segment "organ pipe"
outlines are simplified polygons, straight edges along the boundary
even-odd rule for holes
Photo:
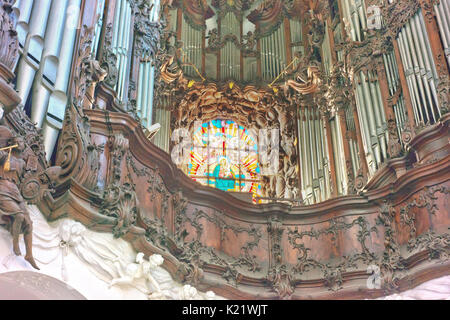
[[[51,2],[50,0],[35,0],[31,14],[28,27],[29,32],[26,37],[24,45],[23,54],[18,66],[17,77],[17,83],[16,88],[24,106],[31,89],[36,72],[34,65],[37,61],[40,64],[43,47],[43,39],[44,39]]]
[[[116,4],[114,20],[118,22],[113,25],[112,51],[117,55],[117,62],[116,66],[118,71],[118,80],[115,89],[118,96],[119,100],[123,100],[125,96],[125,86],[128,69],[131,30],[132,14],[131,6],[129,0],[119,0]]]
[[[96,56],[99,44],[104,17],[105,0],[98,0],[97,7],[96,15],[98,18],[95,25],[94,32],[94,36],[92,48],[92,52],[94,57]]]
[[[68,21],[66,21],[63,32],[61,41],[62,45],[59,54],[59,62],[57,74],[54,86],[54,90],[51,94],[49,100],[46,117],[42,127],[43,131],[45,149],[48,160],[50,158],[57,141],[58,134],[62,127],[62,123],[67,105],[68,101],[67,91],[71,72],[72,62],[72,58],[76,39],[77,29],[67,25]],[[71,14],[77,14],[73,17],[73,21],[78,21],[79,9],[81,5],[81,0],[69,0],[67,4],[67,8],[77,8],[76,12]]]

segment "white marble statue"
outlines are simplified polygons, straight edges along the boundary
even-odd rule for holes
[[[129,263],[123,266],[123,262],[118,258],[114,262],[120,276],[111,280],[109,287],[116,285],[129,285],[134,286],[137,280],[142,279],[146,280],[147,293],[151,299],[163,298],[164,296],[158,283],[150,272],[163,264],[164,260],[162,256],[158,254],[151,255],[147,262],[144,258],[144,253],[140,252],[136,255],[136,263]]]

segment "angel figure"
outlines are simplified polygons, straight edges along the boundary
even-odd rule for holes
[[[26,250],[25,258],[34,268],[39,270],[32,253],[32,223],[25,201],[22,196],[18,186],[25,170],[26,163],[21,157],[22,152],[26,149],[23,139],[14,135],[8,127],[4,126],[0,126],[0,219],[0,225],[5,225],[10,232],[13,238],[13,251],[17,256],[21,255],[19,244],[19,236],[23,233]]]
[[[163,264],[164,260],[162,256],[158,254],[151,255],[147,262],[144,258],[144,253],[140,252],[136,256],[136,263],[130,263],[126,265],[121,264],[120,260],[116,260],[114,263],[119,273],[120,277],[112,280],[109,285],[110,288],[115,285],[128,285],[135,286],[135,281],[144,278],[146,282],[148,292],[147,293],[151,292],[148,298],[155,299],[159,297],[163,297],[162,291],[158,283],[151,274],[151,271]]]

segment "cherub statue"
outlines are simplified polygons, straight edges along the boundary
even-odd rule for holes
[[[25,149],[25,145],[23,139],[14,135],[8,127],[4,126],[0,126],[0,225],[5,225],[7,229],[11,232],[13,239],[13,250],[16,255],[21,255],[19,244],[19,235],[23,233],[26,249],[26,253],[25,258],[34,268],[39,270],[32,253],[32,222],[24,200],[18,187],[24,173],[26,164],[21,155]]]
[[[142,278],[146,280],[146,282],[148,293],[152,292],[149,296],[150,299],[156,299],[163,296],[162,291],[158,283],[151,274],[151,270],[153,270],[163,264],[164,260],[162,256],[158,254],[151,255],[148,261],[145,261],[144,257],[144,253],[140,252],[136,256],[136,263],[130,263],[126,265],[121,264],[120,260],[115,261],[114,263],[119,273],[120,277],[113,279],[110,283],[109,287],[116,285],[134,285],[135,281]]]

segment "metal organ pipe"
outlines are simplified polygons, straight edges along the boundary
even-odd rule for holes
[[[373,155],[374,153],[372,149],[372,132],[370,126],[370,122],[366,113],[365,103],[363,95],[362,85],[358,84],[356,90],[357,106],[358,104],[359,108],[357,107],[358,116],[359,116],[362,128],[363,140],[366,149],[365,151],[366,155],[372,154]],[[364,81],[360,79],[361,82]],[[370,168],[373,169],[375,168]]]
[[[437,73],[433,60],[431,49],[429,43],[424,40],[428,39],[425,24],[423,20],[423,15],[419,15],[414,18],[416,22],[417,29],[421,31],[419,34],[419,39],[425,62],[426,72],[426,79],[430,86],[431,93],[430,100],[434,101],[435,105],[431,104],[431,108],[435,123],[440,116],[441,116],[438,97],[437,99],[436,86],[435,82],[438,78]],[[437,111],[437,117],[435,114],[435,108]]]
[[[125,95],[125,84],[128,67],[128,54],[130,41],[131,25],[131,8],[129,0],[121,0],[117,2],[114,20],[118,22],[114,24],[113,30],[112,49],[117,56],[118,57],[116,66],[118,71],[118,80],[115,89],[119,99],[122,100]]]
[[[422,69],[421,72],[426,91],[429,104],[434,121],[436,121],[438,117],[436,117],[434,105],[437,104],[437,98],[435,95],[435,90],[433,78],[433,72],[431,68],[430,62],[428,58],[428,54],[427,49],[424,42],[423,36],[420,31],[421,31],[420,21],[417,15],[413,19],[415,23],[416,27],[415,27],[411,20],[411,25],[415,33],[419,34],[417,48],[419,60],[419,64]]]
[[[124,60],[125,60],[123,68],[122,84],[121,93],[122,100],[125,95],[125,90],[127,89],[125,85],[125,81],[127,78],[128,66],[129,62],[128,53],[130,45],[131,33],[131,32],[134,28],[132,26],[132,11],[131,6],[128,7],[127,18],[127,24],[125,32],[126,38],[125,36],[124,51]]]
[[[143,57],[141,57],[141,61],[139,65],[139,77],[137,91],[137,106],[136,104],[137,111],[140,117],[142,117],[142,113],[143,99],[142,101],[143,95],[143,81],[144,77],[143,73],[144,67]]]
[[[413,17],[406,25],[407,34],[409,41],[411,45],[411,51],[413,54],[413,59],[415,66],[416,76],[419,81],[419,87],[421,88],[422,92],[425,91],[424,100],[425,112],[428,120],[432,119],[430,117],[429,110],[433,108],[433,104],[429,85],[427,77],[424,63],[424,59],[418,39],[421,37],[420,33],[416,30],[414,22],[415,18]],[[413,33],[416,37],[411,37]],[[428,107],[426,106],[428,102]]]
[[[75,43],[77,29],[70,25],[68,25],[74,21],[78,21],[79,9],[81,5],[81,0],[69,0],[67,4],[67,8],[74,8],[78,12],[71,12],[75,15],[71,21],[67,20],[63,28],[62,36],[60,41],[61,43],[59,54],[59,61],[57,73],[54,85],[54,91],[51,93],[48,104],[46,117],[42,127],[44,139],[44,143],[47,159],[50,159],[51,156],[56,143],[59,131],[62,127],[62,122],[64,118],[65,111],[68,101],[67,91],[71,72],[72,63],[72,59]]]
[[[315,114],[314,109],[315,108],[311,107],[309,118],[310,124],[311,148],[311,160],[313,164],[313,169],[312,176],[313,180],[318,178],[318,163],[315,150],[316,149],[316,145],[315,124]]]
[[[336,122],[335,119],[329,120],[330,124],[331,139],[332,145],[332,151],[335,155],[334,159],[336,170],[335,175],[336,173],[336,180],[337,184],[336,186],[338,195],[342,193],[340,181],[341,168],[339,167],[338,152],[339,148],[338,147],[336,138],[337,138],[336,126]]]
[[[303,139],[304,138],[303,131],[303,114],[302,109],[299,105],[298,110],[298,124],[297,122],[299,136],[298,137],[298,152],[300,159],[300,164],[301,184],[301,190],[305,190],[305,179],[306,179],[304,170],[305,164],[305,160],[303,150],[303,144],[304,146]]]
[[[404,65],[406,78],[407,78],[408,87],[410,88],[414,114],[416,123],[420,123],[421,119],[421,111],[419,107],[419,103],[417,97],[417,87],[415,81],[411,78],[413,77],[412,70],[412,65],[409,54],[407,54],[406,49],[403,43],[403,34],[401,30],[398,37],[399,50]],[[419,113],[420,110],[420,115]]]
[[[31,89],[35,75],[36,69],[35,65],[40,63],[43,47],[43,43],[51,2],[50,0],[36,0],[34,1],[28,28],[29,32],[26,37],[22,57],[19,62],[17,76],[17,83],[16,88],[24,106]]]
[[[18,33],[19,44],[23,47],[25,44],[26,38],[29,30],[28,26],[32,10],[33,4],[33,0],[22,0],[15,3],[14,8],[18,18],[17,23],[16,29]]]
[[[93,56],[96,57],[100,39],[102,27],[103,25],[104,14],[105,0],[99,0],[97,7],[96,13],[98,17],[98,20],[95,25],[93,42],[92,49]]]
[[[123,99],[125,95],[125,82],[127,77],[128,63],[128,52],[130,40],[131,20],[132,16],[131,15],[131,6],[127,5],[126,18],[126,22],[124,32],[122,47],[122,53],[123,57],[122,62],[121,82],[120,89],[118,93],[120,98]]]
[[[38,127],[42,127],[42,123],[44,119],[47,107],[51,89],[47,86],[44,86],[44,76],[53,83],[55,80],[59,62],[59,52],[61,47],[62,33],[64,25],[65,15],[67,4],[67,0],[62,0],[60,1],[53,2],[49,16],[47,29],[45,33],[43,50],[41,62],[39,66],[39,70],[35,78],[33,88],[31,117],[31,121],[37,124]]]
[[[76,26],[71,25],[78,20],[80,1],[70,0],[53,1],[49,0],[23,0],[16,2],[13,8],[18,18],[17,30],[20,44],[23,49],[22,56],[16,70],[17,78],[16,87],[24,105],[28,98],[31,90],[33,91],[31,109],[31,118],[43,131],[45,151],[49,160],[58,136],[58,131],[61,127],[67,102],[67,90],[71,67],[73,48],[76,32]]]
[[[301,176],[301,188],[303,197],[306,203],[311,204],[323,201],[330,196],[329,183],[326,179],[328,178],[328,172],[325,173],[325,162],[324,160],[327,156],[323,122],[319,110],[313,106],[299,106],[298,125],[298,129],[299,135],[298,146],[301,164],[300,168]]]

